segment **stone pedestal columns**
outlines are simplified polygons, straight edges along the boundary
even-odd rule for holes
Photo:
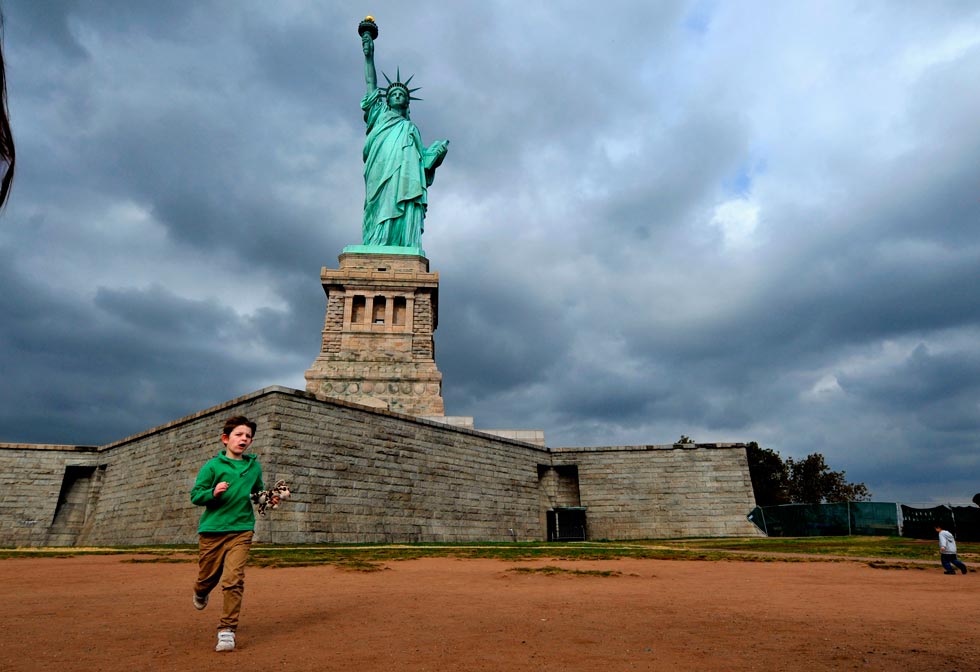
[[[438,323],[438,273],[429,273],[429,261],[423,256],[406,254],[344,253],[339,258],[340,270],[322,268],[321,279],[327,302],[321,352],[305,375],[307,391],[324,398],[336,398],[416,416],[443,416],[444,406],[441,391],[442,377],[435,364],[433,335]]]

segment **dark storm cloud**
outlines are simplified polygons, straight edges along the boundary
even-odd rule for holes
[[[917,409],[916,413],[934,429],[947,431],[976,430],[980,425],[980,414],[962,414],[963,406],[972,404],[975,412],[977,399],[980,394],[980,358],[976,352],[960,350],[933,354],[925,345],[920,344],[896,367],[857,379],[846,375],[839,377],[840,385],[850,393],[868,403],[889,407]],[[935,422],[944,417],[953,422]]]
[[[285,96],[291,97],[304,107],[309,106],[309,116],[315,117],[340,111],[343,107],[335,103],[343,101],[353,110],[357,110],[357,100],[363,93],[363,83],[335,64],[356,60],[356,40],[353,60],[350,42],[335,39],[331,32],[324,32],[322,21],[331,24],[350,20],[349,13],[336,6],[317,8],[319,22],[293,22],[286,24],[270,25],[259,17],[246,15],[241,31],[243,38],[254,52],[251,63],[243,70],[242,75],[260,80],[270,88],[263,96],[252,101],[255,111]],[[359,122],[355,115],[337,114],[338,118],[354,124]]]
[[[86,53],[72,33],[69,23],[72,14],[82,3],[77,0],[53,0],[45,3],[25,3],[12,12],[8,10],[7,15],[14,17],[6,19],[12,24],[11,30],[17,30],[27,44],[31,44],[36,47],[42,45],[51,47],[58,51],[61,57],[73,59],[85,58]]]
[[[261,336],[249,329],[233,311],[210,301],[188,301],[158,287],[144,291],[99,289],[92,306],[70,301],[43,287],[35,286],[5,270],[1,280],[5,289],[0,304],[5,317],[0,328],[0,358],[5,372],[0,417],[0,424],[14,441],[81,443],[104,443],[147,428],[148,418],[154,425],[223,401],[234,388],[228,381],[261,379],[271,372],[267,364],[246,354],[264,346]],[[244,386],[238,395],[251,390]]]
[[[462,269],[453,269],[445,276],[440,293],[440,314],[453,316],[448,322],[442,319],[437,334],[438,361],[446,363],[444,370],[445,385],[464,398],[479,400],[481,396],[533,383],[539,379],[541,371],[566,351],[568,337],[560,328],[561,306],[545,297],[537,297],[518,288],[527,284],[485,283],[487,270],[474,258]],[[518,272],[507,272],[499,267],[494,272],[504,271],[499,277],[518,278]]]
[[[379,19],[378,67],[422,87],[411,111],[425,142],[450,138],[450,153],[433,186],[423,246],[441,279],[437,355],[448,413],[475,416],[478,427],[543,428],[551,445],[668,443],[685,434],[702,441],[759,441],[789,457],[818,452],[881,497],[931,499],[972,496],[980,475],[976,433],[980,266],[976,157],[980,151],[980,15],[952,2],[916,6],[902,11],[838,1],[816,7],[701,2],[576,4],[539,8],[515,1],[467,6],[379,1],[369,8],[308,2],[18,3],[6,6],[9,89],[20,164],[13,198],[0,223],[3,388],[0,440],[99,442],[120,437],[270,384],[298,387],[318,350],[325,303],[318,275],[360,231],[363,59],[353,26],[367,12]]]

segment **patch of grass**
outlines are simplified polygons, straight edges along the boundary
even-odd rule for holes
[[[936,541],[911,539],[893,536],[887,537],[856,536],[852,537],[760,538],[740,538],[673,540],[661,542],[672,547],[703,548],[738,551],[749,551],[763,553],[791,553],[813,555],[832,555],[855,557],[938,560],[938,547]],[[959,555],[968,558],[980,558],[980,542],[958,542]]]
[[[866,563],[871,569],[897,570],[931,570],[935,568],[931,565],[897,562],[888,562],[877,560],[873,560]]]
[[[50,551],[44,552],[22,551],[0,551],[0,560],[15,558],[36,558],[40,557],[47,558],[70,558],[79,555],[79,553],[61,550],[62,551]]]
[[[331,565],[354,571],[381,571],[389,563],[421,558],[494,559],[509,562],[638,559],[762,562],[827,562],[860,561],[876,568],[910,566],[927,561],[938,563],[938,548],[933,540],[916,540],[897,537],[848,537],[754,538],[709,538],[555,543],[535,542],[423,543],[385,544],[253,545],[249,564],[260,567],[292,567]],[[66,557],[97,554],[147,556],[128,560],[134,562],[193,562],[196,558],[196,547],[187,545],[149,547],[0,549],[0,560],[13,558]],[[980,563],[980,542],[959,542],[959,555],[967,564]]]
[[[253,551],[249,558],[249,565],[257,567],[285,568],[290,567],[303,567],[323,565],[333,565],[341,569],[350,571],[367,572],[383,571],[388,568],[379,562],[361,557],[348,555],[344,556],[329,554],[304,553],[298,554],[280,554],[273,552],[261,552],[257,553]]]
[[[613,570],[577,570],[564,568],[552,565],[541,567],[520,567],[512,568],[506,571],[523,574],[533,574],[556,575],[561,574],[579,576],[594,576],[605,577],[622,576],[621,572]]]
[[[353,562],[376,563],[394,562],[421,558],[494,559],[511,562],[531,560],[605,560],[625,557],[666,559],[716,556],[716,553],[665,549],[637,546],[509,543],[511,544],[466,544],[346,545],[280,547],[270,546],[254,546],[250,557],[261,566],[270,566],[274,556],[276,566],[295,566],[321,564],[349,564]]]
[[[50,558],[57,557],[64,558],[88,555],[143,555],[166,556],[182,554],[188,554],[196,559],[197,547],[186,545],[162,545],[153,547],[139,546],[90,547],[48,547],[14,548],[0,549],[0,560],[15,558]]]

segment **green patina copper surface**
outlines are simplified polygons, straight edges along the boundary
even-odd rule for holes
[[[433,181],[436,168],[440,166],[447,152],[448,140],[437,140],[428,147],[424,146],[418,129],[410,119],[409,110],[412,89],[400,81],[400,74],[385,88],[378,87],[374,56],[374,39],[368,30],[361,33],[365,65],[366,94],[361,102],[367,133],[363,152],[365,188],[365,198],[362,231],[363,246],[349,246],[344,252],[362,247],[372,249],[363,251],[394,253],[389,248],[407,248],[421,254],[420,243],[427,206],[427,190]]]
[[[368,245],[348,245],[343,248],[343,253],[364,254],[390,254],[420,256],[425,257],[425,252],[421,247],[415,246]]]

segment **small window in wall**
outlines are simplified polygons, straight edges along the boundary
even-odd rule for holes
[[[386,299],[382,296],[374,296],[372,324],[384,324],[385,322]]]
[[[352,300],[352,304],[351,319],[352,323],[362,323],[366,321],[366,300],[365,296],[355,295]]]
[[[406,325],[407,302],[406,297],[395,297],[393,300],[393,325]]]

